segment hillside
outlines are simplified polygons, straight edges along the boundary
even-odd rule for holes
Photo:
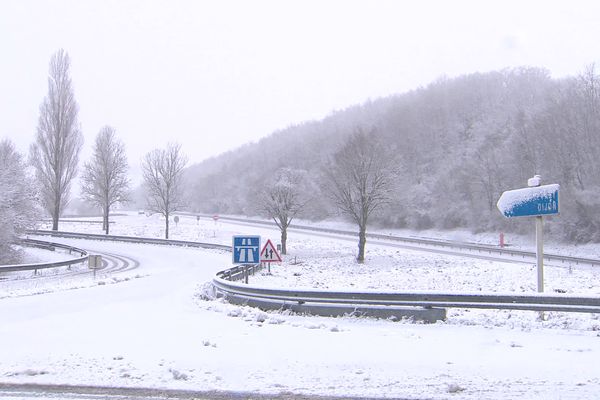
[[[394,201],[374,219],[373,223],[383,226],[423,229],[433,227],[447,229],[461,227],[476,230],[530,230],[528,220],[505,220],[496,209],[496,201],[504,190],[526,186],[527,178],[540,173],[544,183],[561,183],[561,215],[550,219],[547,228],[552,235],[579,242],[600,241],[600,235],[600,109],[600,79],[591,65],[579,76],[560,80],[552,79],[546,69],[520,68],[439,80],[423,88],[406,93],[366,102],[332,114],[320,121],[311,121],[275,132],[265,139],[192,166],[187,171],[190,207],[193,211],[214,213],[257,214],[257,198],[261,187],[281,167],[305,170],[311,180],[312,201],[302,217],[317,219],[329,216],[336,211],[321,191],[323,170],[347,137],[358,129],[370,131],[396,153],[400,171]]]

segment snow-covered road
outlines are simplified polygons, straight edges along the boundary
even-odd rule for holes
[[[62,239],[81,247],[120,254],[139,261],[139,268],[110,276],[98,276],[95,281],[90,274],[73,285],[74,289],[58,285],[55,291],[40,295],[7,297],[0,300],[0,381],[4,383],[64,384],[228,391],[271,394],[290,393],[431,399],[507,399],[516,397],[546,399],[596,399],[600,391],[600,378],[596,370],[600,357],[600,336],[593,329],[547,329],[540,325],[487,323],[477,327],[463,322],[428,325],[354,318],[328,318],[269,313],[200,298],[203,283],[209,281],[216,271],[230,265],[231,253],[207,250]],[[334,242],[323,244],[336,252]],[[0,282],[0,290],[8,290],[5,282]]]

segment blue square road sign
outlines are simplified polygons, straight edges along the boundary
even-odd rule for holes
[[[233,236],[233,246],[232,250],[233,256],[233,264],[260,264],[260,248],[261,240],[260,236]]]

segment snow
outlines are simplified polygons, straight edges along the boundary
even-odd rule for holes
[[[536,187],[540,186],[541,182],[541,177],[540,175],[536,175],[533,177],[528,179],[528,186],[531,187]]]
[[[517,397],[547,399],[595,399],[600,391],[597,363],[600,355],[600,321],[598,315],[549,313],[543,321],[536,312],[449,310],[448,321],[430,325],[351,317],[327,318],[267,312],[204,298],[205,287],[217,271],[231,266],[231,254],[223,251],[53,238],[92,251],[117,254],[139,262],[139,266],[123,272],[94,276],[90,273],[69,277],[37,280],[37,291],[42,287],[47,291],[41,295],[17,281],[0,281],[0,341],[4,344],[0,350],[0,383],[54,383],[235,391],[271,394],[282,393],[442,399],[504,399]],[[363,265],[355,264],[356,239],[291,231],[288,242],[290,253],[281,265],[272,264],[272,276],[263,272],[249,278],[251,285],[351,289],[534,292],[535,270],[532,264],[505,263],[422,252],[391,246],[381,241],[367,242],[367,262]],[[232,234],[258,234],[277,243],[278,232],[273,229],[181,216],[178,225],[172,224],[171,238],[230,244]],[[548,266],[546,276],[547,290],[563,289],[572,294],[600,294],[597,268],[586,266]],[[164,222],[157,216],[129,215],[115,218],[110,230],[115,234],[161,237]],[[100,233],[100,226],[77,223],[63,224],[60,229]]]

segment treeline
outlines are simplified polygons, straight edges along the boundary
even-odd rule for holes
[[[393,200],[371,220],[378,226],[418,229],[436,228],[441,229],[467,228],[476,231],[530,231],[529,220],[505,220],[496,208],[496,202],[503,191],[526,186],[527,178],[540,174],[544,183],[559,183],[561,187],[561,214],[546,225],[551,235],[576,242],[600,241],[600,79],[592,64],[576,77],[553,80],[545,69],[520,68],[440,80],[412,92],[371,101],[335,113],[320,121],[308,122],[279,131],[262,140],[190,167],[187,171],[188,204],[193,211],[213,213],[260,214],[260,193],[282,167],[305,171],[311,184],[310,202],[302,211],[302,218],[320,219],[338,212],[326,194],[324,173],[334,154],[356,130],[372,132],[372,136],[394,152],[398,169]]]

